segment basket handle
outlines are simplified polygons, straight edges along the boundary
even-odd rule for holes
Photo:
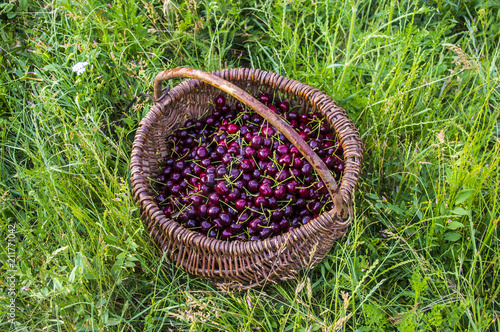
[[[276,114],[263,104],[252,96],[237,86],[215,75],[197,69],[185,68],[175,68],[158,73],[154,82],[154,95],[156,99],[160,98],[162,91],[162,82],[174,78],[193,78],[211,85],[225,92],[251,108],[279,130],[302,154],[306,159],[315,169],[327,188],[332,199],[338,216],[345,220],[348,216],[347,208],[340,192],[339,187],[328,168],[317,154],[311,148],[298,134],[298,133]]]

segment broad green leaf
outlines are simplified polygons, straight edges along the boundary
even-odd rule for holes
[[[447,228],[453,230],[464,227],[464,226],[461,222],[453,221],[447,225]]]
[[[464,209],[460,207],[457,207],[451,211],[453,213],[459,215],[468,215],[469,212]]]
[[[440,213],[441,215],[445,215],[446,214],[446,210],[445,203],[441,203],[440,206]]]
[[[405,211],[396,206],[392,204],[388,203],[387,206],[389,209],[399,214],[403,214]]]
[[[459,191],[455,200],[455,205],[459,204],[467,200],[475,191],[474,189],[465,189]]]
[[[380,199],[379,198],[377,195],[370,193],[366,193],[365,195],[370,198],[376,200]]]
[[[61,66],[54,64],[49,64],[45,66],[44,69],[45,70],[47,71],[58,72],[61,70]]]
[[[444,239],[451,242],[455,242],[459,240],[462,237],[461,234],[454,232],[448,232],[444,234]]]
[[[75,266],[72,270],[68,279],[69,282],[72,283],[74,282],[76,276],[76,272],[78,268],[78,266]]]

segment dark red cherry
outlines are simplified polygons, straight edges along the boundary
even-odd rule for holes
[[[252,193],[256,193],[258,191],[259,183],[255,180],[251,180],[248,182],[247,189]]]
[[[335,161],[334,157],[333,157],[329,155],[324,158],[325,165],[328,167],[333,167],[335,165]]]
[[[254,204],[258,207],[265,207],[267,205],[267,201],[265,197],[260,195],[259,195],[254,198]]]
[[[235,124],[229,124],[227,128],[228,133],[231,134],[236,134],[239,130],[239,126]]]
[[[302,224],[304,225],[311,221],[313,219],[309,216],[304,216],[302,220]]]
[[[266,94],[267,93],[262,93],[259,98],[259,99],[262,103],[267,105],[268,104],[271,102],[271,98],[270,95]]]
[[[322,204],[321,203],[317,201],[312,201],[314,202],[310,202],[307,204],[307,208],[314,214],[315,214],[319,213],[322,206]]]
[[[290,168],[290,175],[294,177],[294,178],[298,178],[302,173],[301,174],[300,169],[294,168]]]
[[[307,175],[311,174],[312,170],[312,166],[309,163],[305,163],[301,168],[301,172],[303,175]]]
[[[163,170],[162,174],[166,176],[170,175],[172,173],[173,169],[172,167],[168,166]]]
[[[309,142],[310,147],[314,150],[316,150],[320,147],[320,143],[316,140],[314,139]]]
[[[170,193],[175,196],[179,195],[179,194],[181,190],[181,186],[177,184],[176,184],[171,187],[170,188]]]
[[[210,222],[206,221],[202,221],[201,224],[201,232],[207,234],[205,233],[209,233],[208,232],[212,226],[212,224]]]
[[[269,237],[270,236],[272,231],[271,230],[270,228],[264,228],[260,231],[260,235],[259,235],[261,239],[265,239]]]
[[[201,182],[207,186],[209,187],[213,187],[215,184],[215,174],[206,174],[201,177]]]
[[[189,186],[189,182],[185,179],[179,183],[180,188],[181,186],[181,191],[183,192],[187,191],[186,190]]]
[[[284,169],[277,174],[276,179],[277,182],[282,182],[289,178],[289,172],[285,169]]]
[[[227,150],[226,146],[222,145],[218,145],[215,150],[216,153],[221,156],[225,154],[226,152],[227,154]]]
[[[333,144],[335,145],[333,145],[336,151],[335,151],[338,155],[338,153],[343,151],[343,148],[340,142],[338,141]]]
[[[216,104],[216,106],[221,108],[222,107],[225,105],[225,100],[224,96],[220,95],[218,96],[217,97],[215,102]]]
[[[267,126],[262,129],[262,134],[266,137],[272,137],[270,136],[274,135],[275,131],[271,126]]]
[[[251,181],[252,179],[252,175],[249,173],[243,173],[241,177],[242,179],[243,180],[247,182]]]
[[[181,223],[184,223],[188,221],[189,219],[189,218],[186,213],[180,213],[177,218]]]
[[[224,175],[228,174],[228,172],[225,166],[221,165],[219,165],[216,169],[215,175],[216,173],[217,178],[223,178],[224,176]]]
[[[186,130],[181,130],[177,132],[177,137],[181,138],[179,139],[184,139],[188,137],[188,131]]]
[[[208,195],[209,203],[215,205],[219,204],[220,202],[220,197],[218,193],[213,192]]]
[[[268,158],[271,154],[271,150],[268,148],[262,148],[258,150],[257,155],[260,160],[264,160]]]
[[[210,206],[207,211],[208,216],[212,218],[216,218],[219,214],[220,212],[220,208],[217,206]]]
[[[237,201],[236,199],[235,205],[236,209],[240,211],[242,211],[246,208],[247,204],[247,201],[244,199],[238,199]]]
[[[192,195],[190,198],[191,202],[192,202],[193,206],[198,206],[202,203],[204,199],[200,196],[196,195]]]
[[[292,158],[289,154],[285,154],[281,156],[280,156],[278,160],[278,164],[282,166],[288,166],[292,164]]]
[[[281,145],[279,145],[276,149],[276,150],[279,155],[283,155],[288,153],[289,151],[289,147],[287,145],[283,144]]]
[[[274,191],[274,195],[277,199],[281,199],[285,197],[287,191],[286,190],[285,186],[281,185],[279,185],[275,187]]]
[[[224,212],[220,214],[218,219],[219,219],[222,225],[226,226],[230,225],[233,219],[232,218],[230,214],[226,212]]]
[[[237,147],[233,146],[229,147],[227,151],[229,153],[227,154],[238,155],[239,153],[239,149]]]
[[[207,158],[202,160],[201,159],[200,163],[202,167],[206,168],[211,165],[211,163],[210,159]]]
[[[181,181],[182,180],[182,176],[180,173],[176,172],[175,172],[170,175],[170,180],[175,183],[177,183]]]
[[[291,217],[293,215],[294,211],[292,206],[290,205],[286,205],[283,211],[284,218],[285,217]]]
[[[248,132],[244,134],[244,138],[245,142],[250,143],[253,137],[253,134],[249,132]]]
[[[202,167],[196,164],[194,164],[193,167],[193,174],[196,175],[200,175],[202,173],[203,169]]]
[[[294,194],[296,192],[298,183],[294,180],[291,180],[286,183],[287,192],[291,194]]]
[[[232,157],[231,154],[227,153],[226,153],[222,156],[221,160],[224,164],[228,164],[232,161]]]
[[[315,184],[316,191],[321,194],[328,194],[328,190],[322,181],[320,181]]]
[[[250,158],[254,156],[255,154],[255,149],[254,149],[251,147],[250,146],[246,146],[244,149],[244,153],[246,158]]]
[[[282,101],[279,105],[280,110],[285,113],[288,112],[289,112],[289,107],[290,109],[288,102],[284,101]]]
[[[227,195],[230,191],[225,182],[224,181],[220,181],[215,185],[215,189],[218,194],[223,195]]]
[[[242,189],[244,188],[246,183],[242,180],[236,180],[238,181],[234,182],[233,186],[240,190],[244,190]]]
[[[244,211],[239,214],[236,219],[238,224],[239,223],[242,224],[248,221],[251,217],[251,213]]]
[[[229,207],[228,206],[227,211],[233,218],[237,216],[238,215],[238,211],[235,209],[231,207]]]
[[[299,116],[297,112],[293,111],[289,112],[286,115],[287,120],[292,121],[297,121],[299,118]]]
[[[221,236],[222,240],[228,240],[232,235],[233,237],[233,235],[229,228],[226,228],[222,230]]]
[[[272,195],[273,193],[273,191],[270,184],[266,183],[263,183],[263,184],[259,186],[259,190],[260,194],[266,197],[268,197]]]
[[[304,198],[298,198],[295,203],[295,206],[298,207],[302,207],[306,206],[307,202]]]
[[[234,201],[240,197],[240,192],[238,188],[234,187],[229,193],[228,196],[227,196],[230,201]]]
[[[162,210],[164,213],[166,217],[170,217],[172,215],[173,211],[173,207],[169,205],[167,205],[163,207]]]
[[[242,232],[244,227],[243,228],[243,224],[234,223],[230,225],[230,230],[233,234],[237,234]]]
[[[233,168],[230,171],[230,178],[231,180],[235,180],[240,176],[241,172],[239,169]],[[240,187],[239,189],[241,189]]]
[[[271,212],[271,220],[277,221],[280,220],[283,216],[283,211],[279,210],[275,210]]]
[[[177,160],[179,161],[174,162],[173,167],[176,171],[182,171],[184,169],[185,165],[185,163],[181,160]]]
[[[206,204],[200,204],[202,205],[198,206],[198,209],[197,209],[199,217],[202,218],[206,216],[207,215],[208,207]]]
[[[264,139],[263,137],[263,141],[262,146],[269,148],[273,147],[272,146],[273,141],[269,138],[265,137]]]
[[[161,203],[166,200],[166,199],[165,195],[161,194],[160,194],[156,197],[156,201],[159,203]]]
[[[253,170],[253,166],[249,159],[245,159],[241,162],[240,167],[240,168],[242,171],[247,173],[252,171]]]
[[[181,174],[184,179],[186,179],[190,177],[193,173],[192,168],[188,166],[189,167],[186,167],[182,170]]]
[[[300,197],[304,198],[308,198],[310,196],[311,190],[310,188],[300,188],[298,191]]]
[[[277,199],[275,197],[271,196],[272,197],[267,198],[267,204],[269,207],[274,209],[277,208],[278,204],[277,203]]]
[[[250,222],[248,226],[249,230],[257,231],[260,230],[261,226],[263,222],[262,219],[258,218],[255,218]]]
[[[198,226],[196,221],[193,219],[189,219],[187,223],[183,226],[188,229],[192,229]]]
[[[260,148],[263,143],[263,138],[260,136],[253,136],[250,143],[252,148],[256,149]]]
[[[279,226],[280,230],[285,231],[287,231],[289,226],[290,226],[289,222],[287,221],[289,220],[283,219],[279,222]]]
[[[244,135],[249,132],[249,130],[247,126],[246,125],[242,125],[240,128],[240,131],[241,135]]]
[[[276,106],[272,105],[271,106],[270,104],[269,109],[275,113],[278,113],[278,108]]]
[[[276,166],[271,162],[269,163],[268,163],[265,169],[266,174],[273,176],[276,174],[277,170]]]

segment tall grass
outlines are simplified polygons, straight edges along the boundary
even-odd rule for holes
[[[258,329],[272,331],[500,330],[498,321],[499,239],[497,234],[499,185],[499,8],[492,2],[465,3],[408,1],[211,1],[100,1],[43,0],[32,2],[20,1],[1,8],[0,135],[2,276],[0,302],[1,328],[6,330],[109,331],[214,330],[235,331]],[[346,109],[360,132],[365,146],[363,175],[355,199],[356,215],[347,236],[338,241],[324,261],[312,271],[304,271],[293,281],[243,293],[219,291],[203,279],[193,277],[176,268],[151,245],[130,192],[129,157],[136,127],[151,105],[143,101],[125,114],[125,105],[138,93],[151,88],[151,81],[159,70],[183,65],[208,70],[245,66],[271,70],[324,90]],[[8,317],[8,227],[16,224],[15,324],[10,324]],[[71,69],[76,62],[88,62],[84,73],[78,76]]]

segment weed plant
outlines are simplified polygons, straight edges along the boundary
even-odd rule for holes
[[[0,238],[2,263],[0,285],[0,329],[22,331],[249,331],[499,331],[499,237],[497,229],[499,212],[500,10],[496,1],[382,1],[321,0],[263,1],[247,0],[217,1],[199,0],[133,1],[7,0],[0,5],[0,190]],[[361,134],[365,147],[362,179],[355,197],[356,214],[348,234],[337,242],[323,262],[311,271],[304,271],[295,280],[242,293],[219,291],[205,280],[187,275],[159,254],[150,241],[131,196],[129,162],[135,130],[151,104],[143,100],[126,113],[125,106],[138,92],[151,91],[152,78],[162,69],[185,66],[211,71],[223,68],[250,67],[273,71],[326,91],[345,108]],[[88,62],[79,76],[72,68],[77,62]],[[9,306],[15,298],[15,318],[12,323]],[[8,234],[15,227],[15,240]]]

